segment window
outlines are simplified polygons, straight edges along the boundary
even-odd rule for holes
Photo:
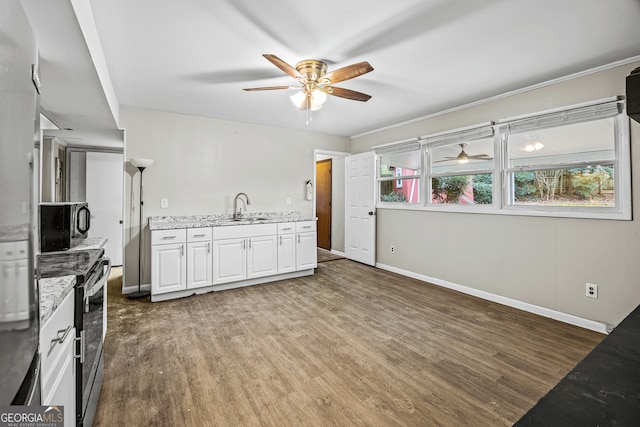
[[[445,205],[489,205],[493,203],[494,143],[492,123],[431,136],[424,138],[424,143],[427,149],[430,168],[429,173],[428,186],[430,197],[427,203],[432,206]]]
[[[379,197],[379,202],[420,204],[420,189],[422,165],[422,157],[419,143],[415,140],[411,143],[404,143],[387,146],[376,150],[379,155],[378,163]]]
[[[507,194],[505,198],[507,207],[537,211],[618,213],[622,211],[622,193],[617,184],[619,164],[622,148],[620,126],[623,115],[618,112],[619,103],[614,101],[524,119],[510,122],[503,127],[503,134],[507,163],[505,173]]]
[[[423,209],[430,210],[586,218],[631,219],[631,174],[628,118],[624,112],[624,101],[617,97],[538,114],[465,128],[386,145],[374,147],[378,160],[378,202],[381,207]]]
[[[430,149],[431,169],[431,198],[430,203],[437,204],[463,204],[467,205],[480,204],[493,204],[493,196],[494,144],[493,138],[485,138],[474,141],[450,144]]]

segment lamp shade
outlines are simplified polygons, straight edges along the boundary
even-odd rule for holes
[[[134,167],[140,167],[144,168],[148,167],[152,165],[154,161],[152,159],[140,158],[130,158],[129,161]]]

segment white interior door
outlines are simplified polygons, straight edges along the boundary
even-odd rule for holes
[[[375,211],[375,155],[372,151],[346,157],[345,166],[346,183],[345,194],[345,256],[350,259],[370,265],[375,265],[376,228]]]
[[[88,237],[104,237],[108,239],[104,254],[111,259],[112,265],[117,266],[122,265],[122,256],[123,246],[122,241],[123,227],[122,223],[123,211],[123,178],[124,158],[122,153],[87,152],[86,159],[86,197],[91,213],[91,225]]]

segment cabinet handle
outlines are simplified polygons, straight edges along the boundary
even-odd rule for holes
[[[282,229],[283,231],[292,230],[292,227],[287,227],[289,228],[284,228]]]
[[[161,238],[164,240],[167,240],[176,239],[177,236],[166,236]]]
[[[211,253],[211,244],[212,243],[208,242],[207,247],[208,253]]]
[[[198,235],[193,235],[193,237],[204,237],[207,235],[205,234],[196,234]]]
[[[297,237],[297,242],[300,243],[300,234],[298,234]]]
[[[52,352],[56,345],[57,344],[63,344],[72,328],[72,325],[69,325],[66,329],[58,330],[56,338],[52,339],[48,353],[49,354]]]
[[[311,226],[302,226],[303,229],[307,229],[312,228]]]
[[[182,245],[180,246],[181,250],[181,256],[184,256],[184,245]]]
[[[80,359],[80,363],[83,364],[85,361],[85,349],[84,342],[85,344],[84,336],[85,332],[84,330],[80,332],[80,336],[75,338],[75,340],[80,342],[80,354],[76,355],[74,351],[74,359]]]
[[[279,243],[281,247],[282,245],[282,236],[279,237]]]
[[[246,248],[246,240],[243,240],[242,250],[244,251]]]
[[[251,239],[247,240],[249,241],[249,249],[253,248],[252,247]]]

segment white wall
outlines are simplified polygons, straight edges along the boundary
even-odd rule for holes
[[[233,196],[244,191],[250,198],[249,212],[286,211],[296,210],[307,216],[312,215],[312,201],[305,201],[306,181],[312,179],[315,170],[314,149],[349,152],[349,140],[343,137],[164,112],[154,110],[121,106],[120,125],[126,129],[125,161],[133,157],[151,158],[155,161],[143,174],[144,196],[144,224],[148,216],[232,213]],[[127,163],[125,172],[125,285],[137,285],[138,279],[137,244],[139,171]],[[144,283],[150,282],[149,235],[147,231],[145,235]],[[168,199],[169,207],[165,209],[160,208],[160,199]],[[286,204],[287,197],[291,198],[291,205]]]
[[[588,319],[617,325],[640,302],[640,224],[638,220],[624,221],[549,218],[378,209],[377,262],[396,268]],[[625,78],[639,63],[633,63],[490,101],[409,124],[354,138],[351,151],[355,153],[367,151],[375,145],[480,123],[617,95],[625,95]],[[640,160],[640,124],[631,122],[632,166],[638,165]],[[636,219],[640,208],[640,174],[636,172],[633,176],[633,205]],[[585,282],[599,284],[599,299],[585,297]],[[393,244],[396,252],[391,254],[388,247]]]

